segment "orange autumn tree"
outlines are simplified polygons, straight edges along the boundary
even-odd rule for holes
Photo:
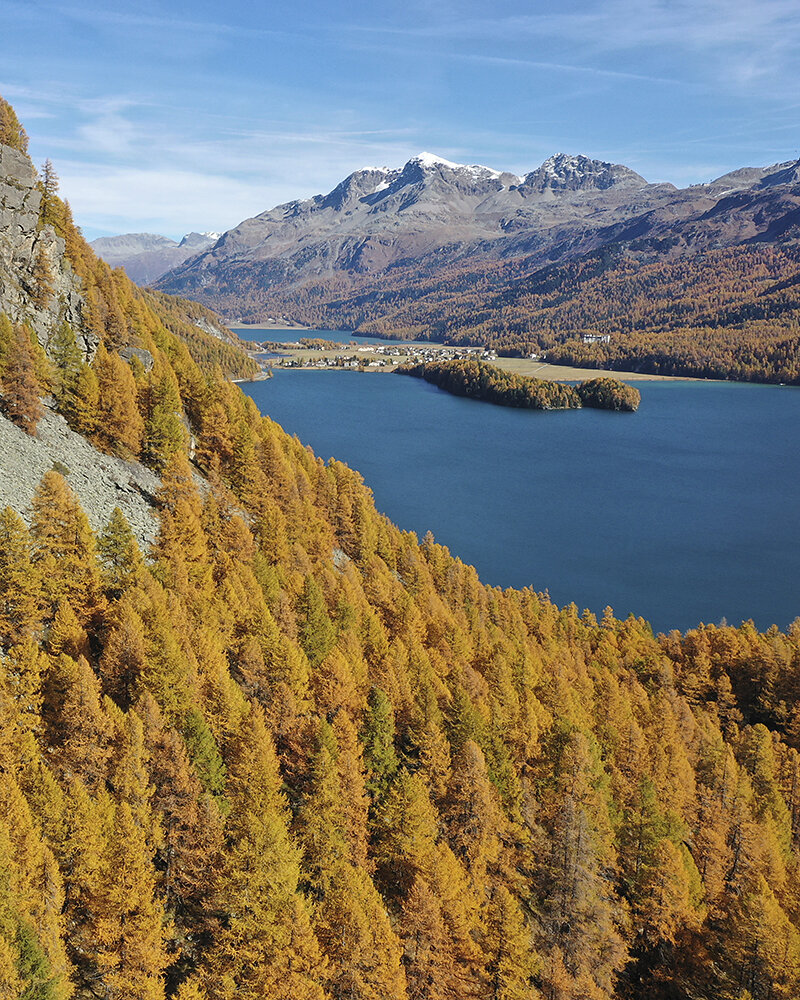
[[[35,435],[38,422],[44,412],[40,400],[42,389],[37,378],[35,362],[28,334],[23,327],[15,326],[7,339],[7,345],[0,353],[0,405],[11,420],[29,434]]]

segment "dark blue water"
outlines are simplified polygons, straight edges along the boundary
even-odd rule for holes
[[[706,382],[639,382],[643,400],[637,414],[618,414],[593,410],[546,412],[516,410],[451,396],[420,380],[387,374],[282,371],[269,381],[242,385],[262,409],[324,458],[334,456],[359,470],[374,492],[377,506],[400,526],[423,535],[428,529],[464,561],[475,565],[485,583],[548,590],[557,604],[575,603],[599,613],[608,604],[622,617],[632,613],[648,618],[657,630],[686,629],[700,622],[754,620],[762,629],[774,622],[784,628],[800,613],[800,389]]]
[[[337,331],[313,329],[281,329],[269,327],[244,327],[232,326],[231,330],[244,340],[263,342],[268,341],[278,343],[296,343],[302,338],[322,339],[334,343],[341,343],[346,344],[352,342],[366,345],[371,344],[386,344],[386,340],[374,337],[360,336],[347,331]]]

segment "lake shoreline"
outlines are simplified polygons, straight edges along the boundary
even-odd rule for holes
[[[270,366],[274,369],[309,370],[339,370],[340,366],[333,364],[315,364],[310,361],[329,361],[336,357],[352,354],[353,349],[360,350],[365,344],[377,349],[376,353],[392,353],[400,355],[403,347],[450,352],[467,350],[484,354],[490,353],[487,348],[474,345],[453,345],[427,340],[407,340],[360,333],[350,330],[331,330],[294,325],[265,325],[261,323],[236,323],[230,328],[251,334],[261,330],[266,335],[259,341],[285,346],[285,357],[295,363],[287,364],[277,360]],[[648,372],[554,364],[538,357],[526,358],[498,356],[490,359],[494,365],[509,372],[555,382],[573,382],[597,378],[616,378],[625,382],[733,382],[739,380],[705,378],[700,376],[673,374],[666,375]],[[331,348],[322,351],[296,347],[294,340],[273,340],[269,335],[282,332],[309,335],[308,339],[321,339],[329,341]],[[403,357],[395,365],[382,367],[380,371],[392,370],[410,359]],[[297,364],[297,360],[309,363]]]
[[[471,346],[458,347],[427,341],[396,341],[371,337],[362,337],[349,331],[305,330],[307,334],[322,335],[301,339],[326,341],[329,345],[323,348],[303,345],[297,340],[272,340],[270,334],[281,332],[296,334],[295,328],[267,328],[259,326],[247,328],[246,332],[263,331],[266,336],[250,343],[262,345],[262,349],[247,352],[266,370],[319,371],[355,370],[370,373],[390,373],[407,363],[471,356],[488,360],[503,371],[551,382],[578,382],[598,378],[613,378],[624,382],[693,381],[711,381],[684,376],[660,375],[648,373],[554,365],[540,359],[496,357],[494,352]],[[263,347],[267,344],[274,345],[275,354],[266,362]],[[238,326],[239,332],[245,332],[245,326]]]

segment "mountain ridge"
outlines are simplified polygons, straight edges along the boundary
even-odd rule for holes
[[[100,237],[91,242],[92,249],[112,267],[123,266],[131,280],[142,286],[150,285],[162,275],[196,253],[213,245],[222,234],[217,232],[198,232],[194,231],[184,235],[179,241],[158,234],[146,233],[131,233],[108,237]]]
[[[387,240],[399,238],[388,227],[406,236],[425,231],[426,220],[441,225],[438,233],[430,241],[443,248],[456,237],[463,243],[496,238],[504,256],[526,249],[504,238],[516,234],[546,242],[548,232],[560,225],[575,237],[575,220],[591,218],[584,232],[597,233],[631,219],[642,221],[648,212],[665,213],[672,225],[683,216],[701,216],[725,196],[758,188],[765,190],[796,182],[797,164],[786,163],[760,168],[744,168],[702,185],[681,189],[665,183],[652,184],[626,166],[561,153],[548,158],[543,164],[521,177],[487,167],[456,164],[432,154],[421,154],[408,160],[401,168],[368,167],[352,172],[327,194],[283,203],[244,220],[221,236],[219,242],[160,282],[165,289],[186,281],[193,272],[210,270],[209,260],[248,257],[260,261],[291,255],[298,240],[364,238],[386,234]],[[550,260],[565,252],[562,245],[550,239]]]

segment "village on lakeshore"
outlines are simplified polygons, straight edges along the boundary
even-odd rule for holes
[[[265,341],[256,355],[257,359],[273,368],[316,369],[344,369],[378,371],[393,371],[401,364],[472,358],[493,362],[497,360],[496,351],[480,347],[453,347],[428,343],[394,342],[366,345],[353,341],[348,344],[337,343],[319,338],[306,337],[294,342],[277,342]]]

